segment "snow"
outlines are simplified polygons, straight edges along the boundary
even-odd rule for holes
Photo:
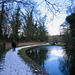
[[[36,45],[31,45],[29,46],[19,47],[15,49],[17,50],[13,52],[11,48],[8,52],[7,52],[5,57],[3,61],[1,62],[0,60],[0,68],[3,68],[1,69],[0,70],[0,75],[34,75],[31,69],[30,68],[23,60],[17,53],[19,52],[17,51],[23,48],[32,47],[30,46],[34,46]]]

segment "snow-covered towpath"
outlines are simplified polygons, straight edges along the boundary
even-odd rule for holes
[[[12,49],[7,52],[5,57],[4,60],[0,61],[0,75],[34,75],[31,69],[30,68],[23,60],[17,53],[19,52],[17,51],[23,48],[26,48],[31,46],[35,46],[34,45],[30,45],[30,46],[19,47],[15,49],[17,50],[13,52]]]

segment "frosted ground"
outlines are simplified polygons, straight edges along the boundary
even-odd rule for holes
[[[31,69],[23,60],[17,53],[19,52],[17,51],[23,48],[32,47],[30,46],[34,46],[36,45],[31,45],[29,46],[19,47],[15,49],[17,50],[13,52],[11,48],[8,52],[7,52],[5,57],[4,60],[0,61],[0,75],[34,75],[34,74]]]

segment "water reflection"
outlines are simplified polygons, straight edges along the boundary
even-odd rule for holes
[[[40,65],[38,66],[42,66],[40,67],[44,68],[44,63],[48,56],[45,54],[47,54],[47,50],[44,50],[44,48],[42,52],[42,49],[39,48],[40,49],[37,48],[29,51],[27,51],[27,55],[33,59],[33,61],[34,59],[36,63]],[[38,63],[38,61],[39,61],[39,62]]]
[[[73,51],[67,51],[66,49],[65,54],[61,60],[60,59],[60,63],[59,67],[61,71],[63,74],[64,75],[75,75],[75,52]]]
[[[69,52],[68,52],[61,46],[43,46],[45,47],[41,47],[37,48],[27,51],[27,55],[33,59],[38,65],[48,73],[51,75],[75,75],[74,72],[75,70],[74,63],[75,65],[74,60],[74,56],[70,55],[73,53],[69,54]],[[73,55],[75,55],[74,53]]]

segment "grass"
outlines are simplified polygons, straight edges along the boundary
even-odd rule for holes
[[[5,50],[4,53],[3,51],[1,55],[0,53],[0,62],[2,62],[4,60],[5,56],[8,51],[9,50]],[[2,69],[1,67],[0,69]],[[1,65],[0,64],[0,66],[1,66]]]
[[[8,49],[7,49],[3,51],[0,55],[0,59],[10,50]]]
[[[65,43],[60,43],[58,44],[56,45],[58,46],[65,46]]]
[[[18,53],[29,66],[30,66],[34,73],[41,75],[50,75],[47,73],[38,66],[35,62],[35,61],[30,58],[26,55],[26,51],[32,48],[35,48],[33,47],[28,47],[30,48],[26,48],[19,50],[19,53]],[[36,46],[34,47],[38,47],[40,46]],[[42,45],[41,44],[41,46],[42,46]]]

